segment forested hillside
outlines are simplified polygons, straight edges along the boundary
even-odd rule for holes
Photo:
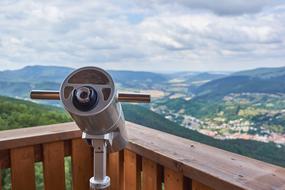
[[[49,106],[45,106],[38,104],[26,101],[11,98],[0,96],[0,130],[4,130],[18,128],[30,127],[32,126],[43,125],[66,122],[71,120],[69,116],[61,109],[55,107]]]
[[[220,96],[224,96],[230,93],[285,93],[285,74],[284,76],[280,76],[272,78],[265,78],[267,79],[262,78],[246,76],[232,76],[220,79],[214,80],[205,84],[201,86],[195,90],[196,95],[201,96],[206,96],[205,98],[215,97]]]

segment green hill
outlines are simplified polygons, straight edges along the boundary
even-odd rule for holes
[[[29,127],[34,126],[43,125],[66,122],[71,120],[69,116],[62,109],[50,106],[45,106],[27,101],[19,100],[17,99],[0,96],[0,130],[5,130],[9,129]]]
[[[10,70],[0,71],[0,81],[21,82],[28,82],[32,83],[43,82],[47,81],[61,83],[64,79],[64,77],[68,75],[74,69],[67,67],[47,66],[26,66],[26,67],[16,70]]]
[[[237,76],[248,76],[252,77],[267,78],[273,78],[285,75],[285,67],[278,67],[276,68],[260,68],[249,70],[242,71],[233,73],[232,75]]]
[[[211,81],[197,88],[194,93],[198,96],[205,96],[205,98],[212,98],[217,96],[219,97],[224,96],[230,93],[285,93],[285,74],[284,76],[280,76],[272,78],[262,78],[246,76],[231,76]]]
[[[194,90],[194,93],[198,96],[207,96],[204,98],[212,98],[218,96],[224,96],[230,93],[247,93],[245,92],[252,93],[285,93],[285,67],[281,67],[279,68],[260,68],[252,70],[237,72],[227,77],[221,78],[222,79],[213,80],[201,86]]]
[[[285,167],[285,148],[283,145],[279,148],[273,143],[263,143],[254,141],[238,140],[218,140],[180,126],[166,119],[160,115],[140,106],[128,104],[124,104],[123,108],[126,120],[133,122],[152,128],[169,133],[206,144],[230,151],[261,160]],[[58,123],[70,121],[70,118],[62,109],[38,104],[26,101],[4,97],[0,97],[0,130],[26,127],[56,123]]]

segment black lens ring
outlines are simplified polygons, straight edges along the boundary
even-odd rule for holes
[[[93,109],[97,104],[98,99],[98,95],[94,88],[87,86],[83,86],[89,89],[90,90],[90,94],[89,97],[90,101],[86,103],[83,103],[78,100],[76,96],[77,91],[78,90],[74,89],[73,96],[73,103],[76,108],[81,111],[89,111]]]

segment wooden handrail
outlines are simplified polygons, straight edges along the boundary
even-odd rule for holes
[[[0,131],[0,150],[4,150],[26,146],[47,143],[49,142],[62,141],[70,139],[80,138],[81,136],[81,132],[77,126],[72,122],[68,123],[50,125],[34,127],[15,129],[10,130]]]
[[[164,167],[164,179],[172,175],[181,174],[183,181],[183,177],[192,179],[192,183],[199,182],[214,189],[224,190],[247,189],[265,190],[270,189],[285,189],[285,168],[273,165],[246,157],[209,146],[169,134],[142,126],[133,123],[127,122],[126,126],[129,138],[129,143],[125,152],[124,159],[130,159],[127,163],[141,163],[133,165],[125,170],[125,176],[133,166],[139,167],[135,170],[142,170],[149,165],[156,163],[156,164],[144,171],[152,171],[151,169],[156,168],[155,171],[158,171],[160,167]],[[66,123],[53,125],[12,130],[0,132],[0,168],[11,167],[10,159],[8,155],[10,150],[31,146],[35,146],[35,161],[41,160],[42,150],[36,145],[62,141],[65,148],[65,155],[70,155],[72,152],[69,143],[64,143],[73,139],[79,139],[81,136],[81,132],[74,123]],[[134,159],[132,154],[137,155],[139,160]],[[37,158],[37,150],[40,154]],[[167,184],[167,180],[163,183]]]

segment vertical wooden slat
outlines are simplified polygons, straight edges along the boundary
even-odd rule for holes
[[[159,172],[159,168],[157,164],[154,162],[146,158],[143,158],[142,161],[142,169],[143,173],[142,180],[142,190],[161,190],[162,186],[161,181],[161,172]]]
[[[137,181],[136,179],[137,183],[137,189],[140,190],[141,190],[142,186],[141,187],[142,171],[142,157],[138,155],[136,155],[137,170],[136,175]]]
[[[111,179],[111,185],[109,189],[112,190],[120,190],[121,186],[120,182],[120,169],[121,171],[123,166],[122,164],[124,163],[120,163],[121,158],[119,157],[122,156],[119,151],[115,153],[113,153],[109,154],[108,167],[108,174]],[[123,190],[122,188],[121,190]]]
[[[92,161],[93,163],[93,157],[92,151],[88,145],[81,139],[73,139],[72,142],[72,184],[73,190],[85,190],[89,189],[89,180],[92,176],[93,172]]]
[[[125,190],[140,190],[141,186],[140,179],[141,179],[140,170],[139,158],[135,153],[128,150],[125,150],[124,153],[124,184]]]
[[[0,167],[0,190],[2,190],[2,172]]]
[[[125,190],[124,181],[125,177],[124,179],[125,175],[124,177],[124,150],[121,150],[119,153],[119,162],[120,168],[119,172],[120,190]]]
[[[12,189],[17,190],[22,189],[26,189],[33,190],[36,188],[35,181],[34,159],[34,148],[32,147],[25,147],[21,148],[11,149],[10,155],[11,159],[11,177]]]
[[[213,189],[195,180],[192,180],[192,190],[213,190]]]
[[[183,174],[181,173],[179,173],[167,168],[165,168],[164,171],[164,189],[167,190],[183,190]]]
[[[55,142],[51,143],[48,143],[43,145],[43,160],[44,178],[44,182],[45,190],[53,190],[55,189],[60,190],[64,190],[65,188],[65,183],[64,152],[64,143],[62,142]]]
[[[189,178],[184,176],[183,183],[183,190],[192,190],[192,180]]]

